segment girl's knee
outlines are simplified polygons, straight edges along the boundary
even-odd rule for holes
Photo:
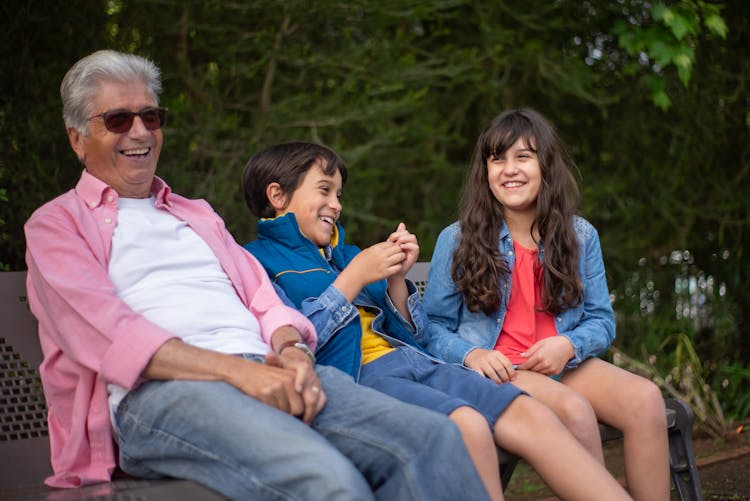
[[[579,393],[571,391],[565,394],[556,404],[556,412],[563,423],[569,428],[584,429],[597,427],[597,417],[590,403],[584,396]]]
[[[598,422],[596,414],[589,401],[582,395],[576,392],[571,392],[557,404],[556,411],[561,421],[572,435],[581,443],[588,448],[599,448],[601,439]]]
[[[632,393],[634,396],[632,404],[632,418],[635,422],[642,423],[651,427],[666,427],[665,403],[661,391],[655,383],[642,377],[637,389],[638,390]]]

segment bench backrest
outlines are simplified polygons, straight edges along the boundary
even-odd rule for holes
[[[414,282],[420,292],[420,296],[423,295],[428,281],[428,277],[430,265],[430,262],[416,262],[412,267],[406,276],[413,282]]]
[[[45,477],[51,474],[46,402],[37,369],[43,358],[39,343],[36,320],[29,310],[26,295],[26,272],[0,272],[0,322],[4,323],[0,331],[0,455],[2,466],[0,470],[0,488],[10,488],[31,485],[41,485]]]

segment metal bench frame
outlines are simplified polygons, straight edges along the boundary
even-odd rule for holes
[[[692,430],[694,419],[694,414],[690,406],[685,401],[669,398],[665,400],[668,429],[670,464],[671,477],[676,493],[682,501],[703,501],[700,481],[692,445]],[[422,295],[427,285],[430,262],[416,262],[409,272],[408,278],[415,283]],[[507,486],[518,462],[519,458],[499,449],[501,472],[503,486]],[[604,423],[599,424],[602,442],[614,440],[622,438],[622,432]]]

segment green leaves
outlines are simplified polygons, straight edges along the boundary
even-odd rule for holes
[[[652,7],[652,15],[655,21],[660,21],[671,30],[674,36],[678,40],[682,40],[687,34],[697,34],[699,30],[698,27],[698,15],[696,11],[692,9],[692,2],[681,2],[674,8],[668,8],[663,3],[659,2]]]
[[[0,186],[11,200],[1,203],[0,261],[24,268],[23,223],[37,206],[74,186],[82,168],[70,150],[60,116],[59,81],[75,59],[102,47],[134,51],[156,60],[165,75],[162,103],[171,110],[158,172],[181,194],[209,199],[240,243],[253,237],[256,223],[243,204],[239,183],[241,171],[252,153],[271,143],[295,139],[325,142],[341,153],[351,170],[344,192],[344,221],[350,238],[364,246],[383,238],[403,219],[419,237],[422,259],[429,259],[439,230],[456,218],[457,200],[474,142],[481,128],[503,108],[530,106],[541,110],[558,128],[577,162],[583,184],[583,213],[599,228],[618,317],[619,343],[635,353],[643,343],[655,350],[666,335],[691,329],[688,320],[676,323],[675,269],[659,264],[676,249],[689,249],[696,259],[688,273],[713,279],[727,292],[707,310],[708,321],[694,337],[701,357],[750,360],[750,344],[738,342],[750,332],[750,265],[745,257],[750,244],[750,162],[750,53],[750,4],[743,2],[612,0],[567,1],[381,0],[306,0],[234,2],[215,0],[109,0],[105,2],[0,2],[7,43],[0,45],[2,72],[0,108],[0,161],[5,171]],[[642,294],[654,296],[652,317],[641,311]]]
[[[666,91],[668,76],[665,72],[671,68],[676,70],[678,78],[685,88],[689,85],[692,75],[695,58],[695,48],[700,38],[712,34],[725,38],[728,30],[720,14],[720,5],[680,0],[669,7],[659,1],[650,8],[650,21],[647,15],[641,23],[617,21],[612,31],[618,35],[618,43],[631,56],[639,58],[644,65],[649,64],[651,73],[645,81],[650,90],[652,102],[665,112],[671,105],[671,99]]]

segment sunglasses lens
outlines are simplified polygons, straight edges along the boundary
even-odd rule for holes
[[[117,133],[126,133],[132,128],[135,115],[139,116],[147,130],[155,130],[161,128],[166,122],[166,114],[167,110],[162,108],[147,108],[137,113],[128,111],[119,111],[107,112],[102,115],[105,126],[110,132]]]
[[[103,116],[105,125],[108,130],[115,133],[123,133],[129,131],[132,125],[134,114],[129,112],[115,112],[113,113],[107,113]]]
[[[141,112],[140,116],[146,129],[151,130],[159,129],[162,125],[162,114],[160,110],[156,109],[149,109]]]

